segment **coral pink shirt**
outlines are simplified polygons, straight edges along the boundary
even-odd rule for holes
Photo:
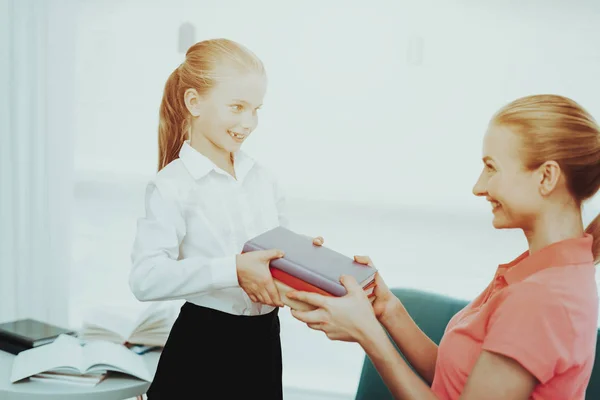
[[[432,391],[441,399],[457,399],[462,391],[469,375],[482,350],[498,353],[514,359],[540,381],[530,399],[584,399],[594,362],[598,321],[598,296],[592,252],[592,236],[587,234],[583,237],[554,243],[530,255],[527,251],[508,264],[500,265],[491,284],[474,300],[450,320],[439,346]]]

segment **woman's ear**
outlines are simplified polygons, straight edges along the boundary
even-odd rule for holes
[[[562,173],[561,169],[558,163],[554,161],[548,161],[543,164],[538,169],[540,178],[539,189],[541,194],[545,196],[549,195],[556,188],[561,177]]]
[[[184,94],[184,98],[185,106],[192,116],[197,117],[200,115],[200,97],[196,89],[191,88],[186,90]]]

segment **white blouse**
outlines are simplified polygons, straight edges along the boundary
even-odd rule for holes
[[[284,197],[275,179],[265,168],[241,151],[235,154],[234,163],[237,180],[216,165],[185,142],[179,154],[179,158],[164,167],[147,186],[145,197],[146,216],[138,220],[137,231],[132,251],[132,267],[129,279],[130,288],[139,301],[149,301],[183,299],[192,303],[237,315],[259,315],[272,311],[274,307],[252,302],[238,283],[236,265],[236,255],[240,253],[247,240],[279,225],[290,227],[284,213]]]

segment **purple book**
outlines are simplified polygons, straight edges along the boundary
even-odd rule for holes
[[[346,290],[339,280],[342,275],[352,275],[363,288],[372,282],[377,269],[363,264],[357,263],[351,258],[326,247],[313,245],[311,238],[301,235],[283,227],[277,227],[262,234],[246,242],[242,252],[273,249],[280,249],[286,254],[283,258],[272,260],[270,266],[281,270],[293,276],[303,280],[328,292],[335,296],[342,296],[346,294]]]

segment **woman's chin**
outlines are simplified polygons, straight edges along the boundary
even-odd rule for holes
[[[498,214],[500,213],[494,213],[494,217],[492,223],[493,227],[497,229],[504,229],[509,228],[509,225],[504,217]]]
[[[493,227],[496,229],[511,229],[519,227],[504,218],[496,216],[495,216],[492,222]]]

